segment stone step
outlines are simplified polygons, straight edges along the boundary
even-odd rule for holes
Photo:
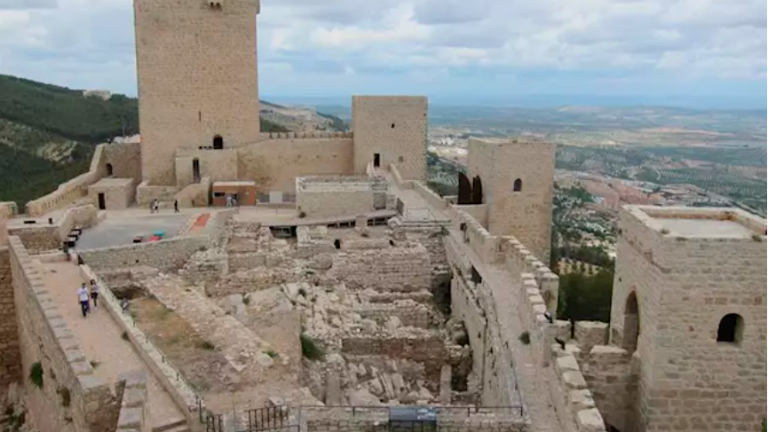
[[[185,422],[184,424],[173,427],[169,429],[163,429],[162,432],[192,432],[188,425]],[[156,429],[153,429],[152,432],[161,432]]]

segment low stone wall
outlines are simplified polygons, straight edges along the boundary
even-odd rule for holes
[[[145,180],[144,182],[140,183],[136,190],[136,201],[139,206],[148,206],[155,198],[165,207],[172,206],[173,202],[178,191],[175,186],[151,186]]]
[[[423,198],[434,207],[438,209],[443,209],[447,207],[447,203],[445,200],[423,183],[419,181],[413,181],[413,189]]]
[[[400,189],[405,190],[413,188],[413,181],[404,181],[398,169],[395,164],[390,164],[389,169],[396,184]]]
[[[355,289],[370,288],[380,291],[401,292],[412,292],[429,289],[431,285],[431,267],[427,250],[420,243],[409,247],[390,247],[386,249],[360,250],[339,253],[334,256],[332,268],[328,272],[328,276],[344,282],[351,288]]]
[[[40,363],[43,373],[43,384],[40,389],[29,379],[22,379],[30,418],[38,430],[45,431],[78,432],[114,432],[119,412],[119,401],[111,394],[110,387],[95,375],[92,367],[80,349],[76,340],[60,314],[55,303],[50,297],[38,271],[18,236],[9,239],[15,303],[18,314],[19,338],[23,376],[28,376],[34,364]]]
[[[523,245],[513,237],[509,236],[503,236],[500,245],[503,264],[513,276],[518,275],[529,274],[533,276],[536,286],[544,301],[547,310],[554,316],[557,310],[559,291],[559,277],[550,270],[546,265],[542,263]]]
[[[488,223],[488,208],[487,204],[480,204],[478,205],[451,205],[451,207],[458,211],[462,211],[480,223],[480,225],[487,229]]]
[[[587,383],[574,354],[579,352],[578,347],[571,347],[566,350],[562,350],[559,345],[552,345],[551,350],[553,359],[552,366],[558,379],[557,382],[549,382],[550,395],[557,408],[556,412],[562,416],[561,421],[575,422],[576,432],[606,432],[605,422],[597,408],[592,394],[587,387]]]
[[[49,194],[29,202],[26,205],[26,214],[30,217],[40,217],[51,211],[64,208],[87,196],[89,186],[106,176],[106,168],[104,144],[97,146],[88,172],[74,178],[58,186],[57,190]]]
[[[76,226],[87,228],[98,224],[98,210],[92,205],[86,205],[68,209],[57,219],[51,224],[44,220],[37,220],[38,224],[28,225],[19,225],[8,230],[10,234],[19,237],[27,250],[33,253],[61,249],[63,241],[68,237],[70,231]]]
[[[130,314],[123,313],[119,301],[114,295],[107,284],[88,265],[80,265],[81,272],[86,279],[94,279],[101,288],[101,299],[106,308],[119,327],[124,331],[133,347],[148,368],[158,380],[180,409],[190,425],[199,423],[199,408],[204,405],[189,383],[184,378],[183,374],[173,367],[162,353],[149,339],[146,335],[134,322]]]
[[[0,202],[0,219],[8,219],[13,217],[18,214],[18,205],[14,202]]]
[[[385,407],[308,407],[300,407],[299,417],[302,429],[317,432],[410,432],[414,431],[414,425],[407,424],[399,425],[389,423],[389,408]],[[477,409],[473,407],[446,407],[437,409],[437,423],[439,431],[462,432],[526,432],[531,430],[529,420],[513,408]]]
[[[234,294],[241,294],[269,288],[281,284],[295,281],[299,278],[292,271],[281,268],[269,268],[261,267],[224,276],[217,284],[206,286],[206,294],[213,297],[219,297]]]
[[[179,270],[195,252],[205,249],[209,246],[208,238],[204,236],[189,236],[148,243],[144,243],[82,251],[78,253],[85,263],[96,271],[126,267],[147,266],[156,268],[164,271]]]

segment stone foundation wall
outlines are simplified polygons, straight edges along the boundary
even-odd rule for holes
[[[292,272],[288,270],[280,268],[264,268],[262,267],[227,275],[223,278],[217,284],[206,287],[206,292],[209,296],[218,297],[234,294],[241,294],[269,288],[276,285],[295,281],[298,277]]]
[[[145,243],[114,247],[88,250],[79,252],[79,256],[93,269],[98,271],[126,267],[148,266],[163,270],[174,270],[182,268],[189,258],[195,253],[210,246],[207,236],[194,236],[175,238],[149,243]]]
[[[328,275],[344,282],[353,289],[370,288],[380,291],[405,292],[412,292],[429,289],[431,285],[431,267],[427,250],[422,245],[415,245],[411,247],[390,247],[386,249],[366,250],[356,250],[349,253],[343,252],[336,255],[333,260],[333,267],[328,271]]]
[[[130,178],[134,180],[134,185],[139,183],[142,179],[141,172],[141,143],[112,143],[104,145],[103,149],[104,153],[104,158],[103,163],[112,165],[112,177],[119,178]],[[105,175],[107,174],[105,167]]]
[[[354,310],[354,312],[359,314],[363,318],[376,320],[381,326],[388,321],[389,317],[394,316],[398,318],[403,326],[422,328],[428,328],[430,324],[430,316],[429,309],[424,305],[411,300],[403,300],[388,304],[369,304]]]
[[[120,374],[118,378],[118,399],[121,399],[121,403],[116,432],[150,432],[152,429],[150,421],[150,406],[147,394],[147,374],[143,371],[136,371]]]
[[[146,180],[145,182],[140,183],[136,190],[136,201],[138,205],[146,207],[155,199],[167,205],[172,205],[172,204],[179,189],[174,186],[150,186]]]
[[[23,377],[28,377],[34,363],[40,362],[43,372],[43,385],[40,389],[29,379],[22,380],[29,410],[28,418],[38,430],[64,432],[113,432],[118,421],[119,402],[111,393],[109,385],[97,377],[50,297],[31,258],[18,237],[9,238],[16,308],[18,312],[19,337]],[[70,402],[67,407],[62,402],[64,391],[70,394]]]
[[[350,337],[342,339],[342,353],[350,355],[378,355],[393,358],[407,359],[424,364],[427,377],[433,381],[438,381],[440,376],[440,370],[443,364],[448,360],[443,339],[436,336],[414,338],[400,337],[383,338],[375,337]]]
[[[22,378],[21,361],[18,334],[17,317],[12,280],[10,253],[8,248],[0,248],[0,390],[12,382],[19,382]]]
[[[48,224],[47,220],[38,219],[37,224],[31,225],[22,225],[9,229],[9,233],[20,238],[28,252],[34,253],[38,253],[52,250],[61,249],[63,240],[67,238],[70,232],[75,226],[88,227],[95,226],[98,222],[97,216],[98,212],[93,205],[84,205],[66,210],[61,217],[55,220],[53,224]]]

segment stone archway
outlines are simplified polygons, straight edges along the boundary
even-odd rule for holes
[[[483,190],[481,178],[479,176],[475,176],[472,181],[472,204],[478,205],[483,204]]]
[[[632,291],[626,300],[624,311],[624,317],[622,341],[622,347],[631,353],[635,351],[637,347],[637,343],[640,331],[639,323],[639,307],[637,297],[635,291]]]

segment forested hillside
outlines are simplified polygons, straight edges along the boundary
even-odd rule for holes
[[[75,90],[6,75],[0,75],[0,201],[16,201],[21,210],[26,202],[52,191],[61,183],[86,171],[96,145],[120,136],[130,136],[139,133],[138,123],[138,99],[120,95],[112,95],[107,99],[96,96],[85,97],[82,90]],[[283,125],[260,118],[262,132],[283,132],[291,130]],[[342,120],[335,118],[342,125]]]

